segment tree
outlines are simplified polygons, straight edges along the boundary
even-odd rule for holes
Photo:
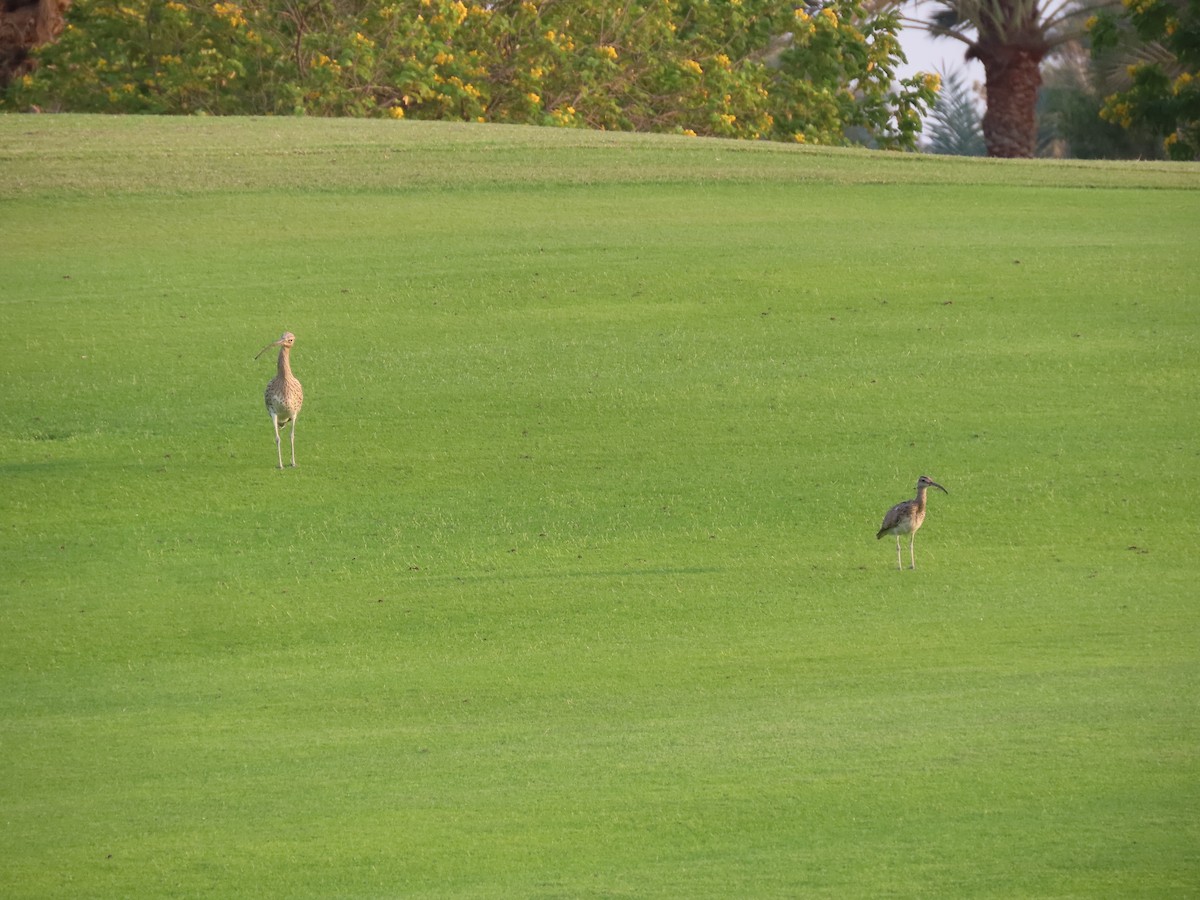
[[[928,23],[911,18],[906,21],[935,35],[955,39],[966,45],[966,58],[979,60],[984,66],[987,108],[982,123],[988,155],[995,157],[1031,157],[1035,155],[1037,144],[1036,108],[1041,78],[1041,63],[1052,49],[1082,34],[1084,7],[1091,9],[1110,4],[1113,0],[1050,0],[1044,3],[1039,0],[934,0],[937,8]]]
[[[928,130],[927,150],[936,154],[967,156],[982,156],[986,153],[980,117],[970,93],[959,72],[942,73],[942,89],[930,113],[930,124]]]
[[[921,126],[921,116],[937,95],[936,77],[919,75],[894,85],[896,65],[903,59],[895,14],[868,15],[857,0],[833,0],[816,12],[779,0],[259,0],[74,0],[62,38],[38,51],[40,66],[11,85],[2,106],[98,112],[348,115],[500,122],[844,144],[849,129],[863,129],[882,147],[912,149]],[[789,34],[788,46],[776,47],[776,37]]]
[[[0,6],[0,90],[6,87],[12,80],[29,72],[33,67],[29,53],[36,47],[52,40],[61,32],[63,25],[63,13],[71,0],[5,0]]]
[[[1146,128],[1158,137],[1168,157],[1179,160],[1200,160],[1200,0],[1125,0],[1123,13],[1102,12],[1087,22],[1095,57],[1112,68],[1122,87],[1107,97],[1100,116],[1128,130]]]
[[[1115,91],[1108,66],[1102,66],[1080,42],[1072,41],[1058,48],[1043,66],[1043,82],[1038,101],[1039,155],[1091,159],[1161,158],[1161,140],[1156,140],[1146,129],[1137,127],[1125,129],[1101,118],[1105,97]]]

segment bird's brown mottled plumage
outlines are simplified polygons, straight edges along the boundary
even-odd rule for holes
[[[290,365],[290,350],[295,341],[295,336],[289,332],[285,332],[280,339],[269,344],[256,355],[256,359],[270,347],[280,346],[277,368],[277,374],[268,384],[264,393],[264,401],[273,424],[277,448],[278,468],[283,468],[279,427],[291,423],[290,441],[291,439],[292,467],[296,467],[295,450],[295,425],[304,400],[302,386],[292,373]]]
[[[899,503],[889,509],[885,514],[881,527],[877,533],[877,539],[881,539],[886,534],[896,535],[898,568],[902,568],[901,557],[900,535],[907,533],[910,537],[910,568],[915,569],[915,557],[913,547],[916,532],[922,525],[926,512],[926,492],[929,487],[935,487],[948,494],[945,488],[923,474],[918,480],[916,498]]]

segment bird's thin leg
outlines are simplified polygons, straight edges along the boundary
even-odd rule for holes
[[[915,530],[910,536],[910,569],[915,570],[915,554],[914,550],[915,538]]]
[[[278,468],[283,469],[281,451],[281,438],[279,430],[278,416],[273,412],[271,416],[273,425],[275,437],[275,441],[277,448],[278,464]]]
[[[898,533],[896,536],[897,548],[897,566],[898,570],[902,570],[901,553],[901,539]]]
[[[295,448],[295,434],[296,422],[298,417],[294,415],[292,419],[290,437],[291,443],[292,467],[296,467]]]

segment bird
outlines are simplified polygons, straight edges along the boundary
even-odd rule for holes
[[[922,525],[926,512],[926,493],[928,488],[935,487],[948,494],[946,488],[924,475],[920,475],[916,487],[917,495],[915,499],[907,500],[893,506],[885,514],[880,528],[877,534],[877,539],[881,539],[884,535],[891,534],[896,536],[897,548],[897,568],[902,570],[900,534],[910,535],[910,568],[915,570],[915,558],[913,547],[916,532]]]
[[[268,384],[264,393],[265,405],[273,424],[279,469],[283,468],[280,431],[281,426],[291,423],[291,466],[296,468],[295,447],[295,425],[304,399],[302,386],[292,373],[290,365],[290,351],[295,341],[295,335],[286,331],[279,339],[268,344],[255,356],[257,360],[266,350],[276,346],[280,347],[277,366],[277,374]]]

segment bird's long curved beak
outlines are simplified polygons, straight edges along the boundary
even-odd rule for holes
[[[271,348],[282,344],[282,338],[270,343],[263,348],[256,354],[255,359],[258,359],[262,353]]]
[[[933,486],[938,488],[944,492],[948,494],[948,491],[944,487],[937,483],[932,481],[929,483]]]

